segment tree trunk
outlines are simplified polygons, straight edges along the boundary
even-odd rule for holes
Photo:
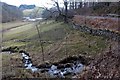
[[[77,2],[75,2],[75,9],[77,9]]]
[[[58,12],[59,10],[59,15],[61,15],[61,12],[58,2],[55,2],[57,6]]]
[[[68,13],[67,6],[67,2],[64,2],[65,8],[65,13],[64,22],[67,23],[67,11]]]
[[[74,9],[74,2],[72,2],[72,9]]]
[[[79,2],[79,4],[78,8],[82,8],[82,2]]]
[[[71,11],[72,7],[72,3],[70,2],[69,8]]]

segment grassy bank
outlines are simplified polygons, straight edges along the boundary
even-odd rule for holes
[[[44,55],[45,61],[47,61],[52,62],[57,61],[67,56],[77,55],[82,54],[88,56],[93,56],[101,52],[105,49],[107,45],[107,41],[103,37],[95,36],[82,32],[81,32],[78,30],[74,30],[71,25],[63,23],[64,22],[57,22],[53,21],[49,20],[51,21],[47,21],[47,23],[43,22],[37,27],[39,27],[41,39],[43,43],[44,51]],[[41,49],[37,31],[35,25],[33,24],[30,24],[16,28],[11,29],[5,32],[4,31],[3,47],[16,46],[17,46],[21,49],[28,51],[32,59],[34,65],[38,65],[42,63],[43,63],[42,58]],[[4,54],[3,52],[3,72],[4,74],[2,75],[8,75],[6,76],[12,75],[13,77],[15,76],[20,78],[21,77],[34,77],[32,73],[28,70],[24,70],[24,68],[22,68],[22,64],[21,57],[19,53],[11,54]],[[12,71],[16,72],[14,74],[8,69],[12,69],[14,66],[14,70]],[[8,67],[8,65],[12,65],[10,64],[15,64],[13,65]],[[37,75],[40,77],[42,74]],[[10,74],[5,74],[8,73]]]

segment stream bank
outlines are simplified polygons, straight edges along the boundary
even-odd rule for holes
[[[21,56],[22,54],[22,58],[23,64],[25,69],[29,69],[30,70],[34,73],[35,72],[47,73],[47,75],[51,75],[49,76],[53,78],[57,77],[66,78],[64,77],[68,75],[72,75],[72,76],[82,72],[82,69],[83,71],[85,65],[83,64],[86,64],[86,60],[82,57],[80,56],[76,56],[68,57],[58,62],[50,63],[45,63],[38,66],[33,65],[33,63],[29,55],[29,53],[26,53],[28,52],[21,50],[23,51],[20,51]]]

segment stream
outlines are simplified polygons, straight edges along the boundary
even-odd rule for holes
[[[25,69],[28,69],[32,71],[33,72],[39,72],[44,73],[45,72],[49,75],[51,76],[49,77],[59,77],[63,78],[67,75],[74,75],[80,73],[83,69],[84,66],[79,60],[75,59],[70,61],[72,62],[69,62],[70,60],[68,62],[55,64],[56,63],[52,64],[46,64],[45,66],[45,63],[43,67],[42,65],[40,66],[35,66],[33,65],[29,55],[28,53],[24,51],[20,51],[20,53],[22,56],[22,60],[24,64]]]

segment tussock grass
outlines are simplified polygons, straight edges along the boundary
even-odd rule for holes
[[[106,48],[107,44],[107,42],[105,38],[99,36],[95,36],[82,32],[81,32],[78,30],[74,30],[71,25],[63,23],[64,22],[47,21],[47,23],[43,22],[39,25],[40,34],[41,36],[41,40],[42,40],[45,53],[45,61],[48,61],[53,62],[61,59],[67,56],[69,56],[83,54],[88,56],[89,55],[95,55],[102,51]],[[17,46],[21,49],[27,50],[30,54],[31,57],[34,62],[34,64],[38,64],[38,65],[42,63],[42,57],[40,44],[37,31],[34,24],[30,24],[28,25],[19,27],[8,31],[4,33],[4,40],[3,45],[4,47],[11,46]],[[9,58],[13,58],[12,62],[16,65],[18,65],[19,62],[22,65],[20,58],[21,59],[19,52],[17,55],[17,53],[14,55],[9,55],[3,54],[3,63],[7,62],[7,63],[2,65],[4,65],[4,72],[7,72],[7,64],[9,65],[11,64],[6,61],[9,60]],[[29,76],[33,77],[31,72],[26,70],[25,70],[16,66],[15,68],[16,76],[20,78],[31,77]],[[18,59],[18,62],[14,61],[17,59]],[[19,77],[18,75],[19,73]],[[50,50],[52,51],[49,51]],[[51,53],[48,53],[49,52]]]

